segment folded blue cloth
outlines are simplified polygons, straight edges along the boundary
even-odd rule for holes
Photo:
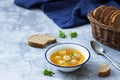
[[[120,9],[120,0],[15,0],[14,2],[15,4],[25,8],[30,9],[37,8],[43,10],[45,14],[55,22],[59,27],[64,28],[69,28],[78,26],[83,25],[89,23],[88,19],[87,18],[87,13],[94,9],[95,8],[101,5],[111,5],[116,7]]]

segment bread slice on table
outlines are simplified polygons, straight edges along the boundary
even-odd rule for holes
[[[101,77],[105,77],[110,75],[110,68],[109,64],[105,63],[103,63],[99,68],[98,72],[98,76]]]
[[[55,43],[56,42],[56,38],[52,36],[45,34],[33,34],[35,35],[31,35],[28,39],[28,45],[33,46],[31,47],[43,48],[52,43]]]
[[[106,8],[106,6],[104,5],[102,5],[100,6],[93,11],[93,15],[95,19],[99,20],[101,14],[104,8]]]
[[[104,23],[104,20],[107,15],[113,10],[118,10],[118,9],[112,6],[107,6],[109,7],[104,8],[100,16],[100,17],[99,21],[103,23]]]

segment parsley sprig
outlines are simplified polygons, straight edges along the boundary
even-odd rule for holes
[[[77,35],[77,32],[72,32],[69,34],[71,38],[73,38],[77,37],[78,33]]]
[[[70,57],[73,58],[74,58],[74,55],[75,57],[73,50],[70,54]]]
[[[64,32],[60,30],[59,31],[59,37],[62,38],[66,38],[66,36],[65,32]]]
[[[62,38],[66,38],[66,36],[65,32],[64,32],[60,30],[59,31],[59,37]],[[78,36],[77,32],[70,32],[69,35],[71,38],[74,38]]]
[[[55,73],[53,71],[46,69],[44,69],[43,74],[47,76],[53,76]]]

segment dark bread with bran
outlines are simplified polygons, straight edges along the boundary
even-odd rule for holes
[[[93,15],[95,19],[99,20],[100,18],[100,16],[104,8],[106,8],[106,6],[104,5],[102,5],[100,6],[93,11]]]
[[[105,63],[103,63],[99,68],[98,72],[98,76],[101,77],[105,77],[110,75],[110,68],[109,64]]]
[[[115,18],[116,14],[120,13],[120,9],[119,11],[116,7],[110,6],[109,6],[102,5],[98,7],[91,12],[94,18],[98,21],[106,25],[109,25],[106,27],[110,27],[114,28],[114,24],[115,25],[115,29],[120,29],[119,26],[117,26],[119,22],[114,22],[118,20],[118,19],[116,16]],[[116,17],[117,19],[115,19]],[[114,20],[113,18],[114,17]]]
[[[110,17],[109,22],[109,24],[110,28],[112,24],[112,20],[115,15],[120,12],[120,10],[116,10]]]
[[[31,35],[28,39],[28,45],[34,47],[40,48],[44,48],[48,45],[52,43],[55,43],[56,42],[56,38],[52,36],[45,34],[33,34],[35,35]]]
[[[102,22],[106,25],[109,25],[110,18],[113,13],[119,10],[112,10],[112,11],[108,13],[104,19],[104,22]]]
[[[104,23],[104,20],[107,15],[113,10],[118,10],[118,9],[112,6],[107,6],[109,7],[104,8],[100,16],[100,17],[99,21],[103,23]]]
[[[111,21],[111,27],[114,27],[116,29],[120,29],[120,12],[115,15],[114,16]]]

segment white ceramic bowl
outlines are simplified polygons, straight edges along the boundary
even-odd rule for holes
[[[90,56],[90,53],[88,49],[78,44],[74,43],[61,43],[57,44],[51,47],[46,51],[45,56],[45,57],[49,64],[50,63],[53,67],[58,68],[56,69],[64,72],[70,72],[74,71],[78,69],[89,60]],[[78,65],[74,66],[67,67],[59,66],[51,62],[50,58],[51,54],[55,52],[56,51],[63,49],[68,49],[66,48],[74,49],[80,51],[85,57],[85,59],[83,63]]]

